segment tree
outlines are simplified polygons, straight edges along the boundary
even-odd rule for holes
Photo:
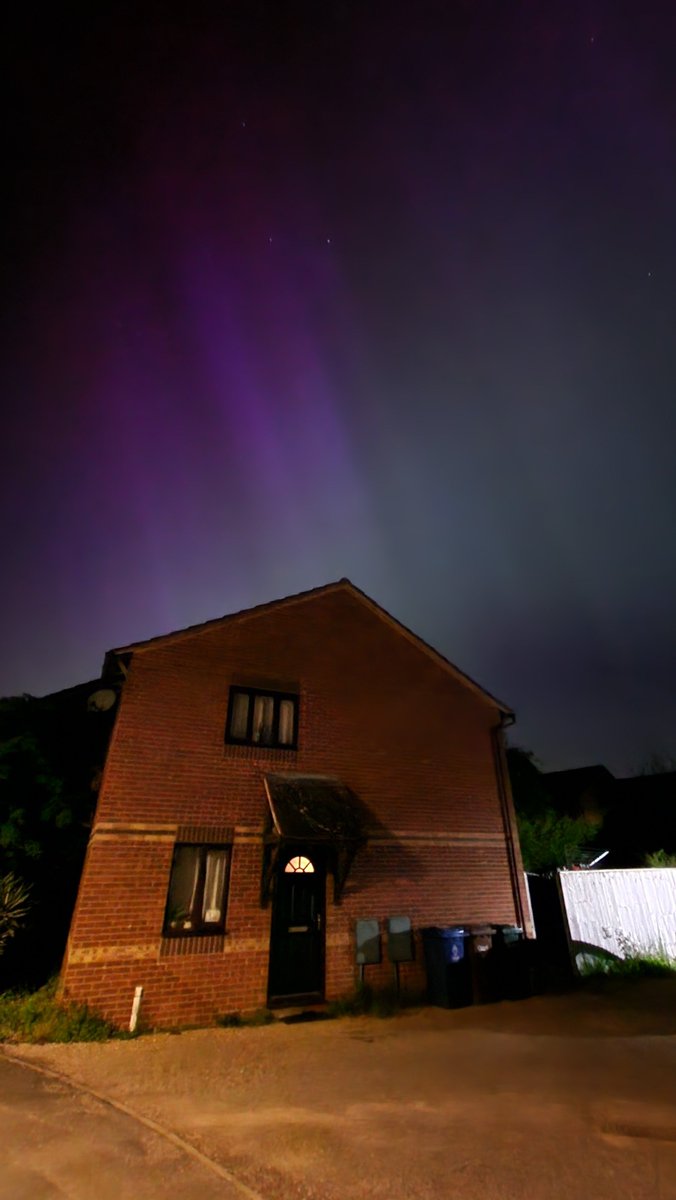
[[[541,872],[572,865],[578,857],[580,850],[594,840],[599,827],[598,823],[591,823],[588,818],[566,814],[557,810],[533,752],[520,747],[510,747],[506,752],[513,796],[517,817],[523,863],[526,871]]]
[[[632,859],[645,866],[646,854],[661,852],[673,858],[676,854],[676,758],[662,752],[654,752],[646,758],[633,776],[620,781],[622,804],[615,818],[615,825],[623,842],[632,852],[627,865],[634,865]]]
[[[73,824],[73,807],[65,796],[65,780],[55,763],[49,759],[32,697],[21,698],[0,701],[0,854],[5,865],[22,867],[27,860],[36,860],[43,856],[55,831],[62,831]]]
[[[582,817],[574,818],[548,808],[531,817],[516,813],[524,868],[528,871],[535,872],[549,871],[572,865],[578,859],[580,850],[593,839],[593,833],[586,819]]]
[[[541,772],[539,761],[531,750],[516,746],[510,746],[507,750],[506,755],[514,803],[518,814],[535,817],[553,806],[553,800],[546,786],[545,778]]]
[[[92,807],[92,796],[73,759],[71,741],[65,736],[62,715],[57,702],[24,696],[0,700],[0,862],[5,867],[27,876],[33,875],[37,861],[63,854],[70,859],[74,833],[85,814],[89,815]]]
[[[662,752],[654,752],[649,755],[646,758],[633,773],[638,776],[649,776],[662,775],[676,773],[676,757]]]
[[[96,799],[95,782],[104,758],[111,721],[87,710],[87,696],[92,684],[40,699],[29,696],[0,699],[0,876],[12,875],[30,888],[31,907],[9,952],[3,956],[3,974],[13,982],[40,982],[58,967],[63,952]]]

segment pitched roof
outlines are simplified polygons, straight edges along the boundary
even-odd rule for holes
[[[311,601],[321,596],[342,591],[352,596],[366,607],[377,617],[403,636],[471,691],[506,715],[513,716],[513,710],[482,687],[358,588],[346,577],[334,582],[181,629],[113,649],[106,656],[106,661],[111,656],[121,656],[148,649],[160,644],[171,643],[209,631],[219,626],[255,618],[281,608]]]
[[[590,766],[543,773],[542,777],[546,786],[552,794],[561,799],[580,796],[584,792],[588,790],[606,790],[614,786],[616,781],[611,772],[603,764],[595,764]]]

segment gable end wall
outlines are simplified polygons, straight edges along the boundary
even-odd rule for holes
[[[134,653],[111,743],[62,977],[65,991],[123,1024],[128,1020],[135,985],[144,986],[144,1016],[153,1026],[210,1022],[218,1013],[252,1010],[266,1004],[271,907],[260,907],[262,835],[267,815],[264,773],[294,771],[336,776],[352,788],[369,810],[370,840],[356,858],[340,908],[332,903],[332,879],[327,880],[326,941],[326,998],[347,994],[355,983],[354,922],[361,917],[411,916],[414,927],[462,922],[518,923],[492,735],[500,712],[348,593],[336,591],[304,603],[225,624],[172,643],[157,642]],[[161,934],[173,845],[198,825],[203,833],[231,830],[233,852],[225,937],[166,943]],[[247,682],[298,686],[300,705],[298,751],[277,751],[225,745],[224,731],[230,685]],[[421,946],[415,963],[402,969],[404,984],[423,985]],[[369,968],[373,983],[391,980],[391,967]]]

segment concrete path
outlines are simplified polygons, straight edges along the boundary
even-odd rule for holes
[[[172,1197],[182,1200],[243,1200],[243,1193],[195,1157],[142,1123],[70,1085],[0,1056],[0,1200],[156,1200]]]

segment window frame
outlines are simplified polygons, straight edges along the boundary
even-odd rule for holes
[[[225,729],[225,744],[253,747],[263,750],[296,750],[298,746],[299,700],[299,693],[233,684],[230,688],[228,707]],[[259,698],[270,698],[273,702],[273,738],[266,742],[253,740],[253,725],[255,702]],[[236,737],[231,732],[236,696],[246,695],[248,699],[247,730],[245,737]],[[279,732],[281,705],[284,700],[293,704],[293,736],[291,741],[281,742],[279,738]]]
[[[181,841],[174,844],[162,930],[162,936],[166,938],[196,938],[214,936],[222,936],[226,931],[226,918],[228,905],[232,854],[232,843],[206,843],[190,841]],[[192,925],[190,929],[171,927],[169,910],[172,880],[178,859],[178,851],[188,849],[198,852],[200,859],[197,884],[193,904],[193,914],[201,913],[203,906],[208,852],[225,852],[225,866],[222,890],[221,917],[220,922],[211,922],[197,921],[191,916]]]

